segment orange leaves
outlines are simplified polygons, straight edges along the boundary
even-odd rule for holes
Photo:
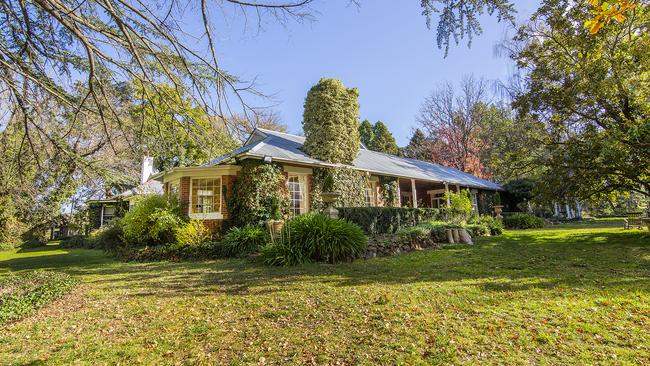
[[[594,16],[592,19],[585,22],[584,26],[590,29],[591,34],[596,34],[608,23],[609,23],[612,19],[621,24],[626,18],[625,13],[629,10],[636,8],[638,5],[633,2],[635,0],[615,0],[611,2],[598,0],[589,0],[589,4],[593,8],[591,11]]]

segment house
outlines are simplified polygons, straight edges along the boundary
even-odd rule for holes
[[[149,157],[145,157],[142,162],[140,180],[140,184],[137,186],[118,193],[111,191],[107,192],[107,198],[91,200],[86,201],[90,214],[90,223],[91,229],[98,229],[108,224],[116,217],[121,217],[126,212],[132,208],[138,196],[149,194],[163,194],[163,187],[162,183],[154,179],[150,179],[153,173],[153,158]]]
[[[155,174],[152,178],[162,183],[166,193],[179,195],[182,209],[192,218],[203,220],[207,227],[218,229],[229,216],[226,203],[241,169],[240,163],[247,159],[254,159],[266,163],[275,163],[281,166],[285,174],[290,200],[290,210],[292,214],[300,214],[310,211],[311,207],[310,187],[314,168],[329,168],[341,166],[312,158],[301,150],[305,137],[258,128],[254,130],[242,147],[206,163],[200,166],[180,167]],[[367,206],[383,206],[384,202],[379,181],[382,176],[397,179],[399,202],[400,206],[439,208],[446,207],[445,191],[471,190],[475,210],[479,210],[479,197],[482,193],[502,191],[502,187],[495,183],[455,169],[427,162],[405,158],[369,150],[361,146],[357,157],[349,168],[366,173],[369,179],[365,198]]]

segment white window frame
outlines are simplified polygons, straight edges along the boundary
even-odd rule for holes
[[[223,214],[221,211],[222,207],[223,195],[223,176],[190,176],[189,199],[188,212],[188,216],[193,219],[206,220],[223,220]],[[219,195],[218,212],[202,213],[192,213],[193,205],[193,196],[192,198],[194,180],[199,180],[201,179],[219,179]]]
[[[112,220],[116,217],[117,211],[117,206],[114,202],[114,204],[106,205],[102,205],[101,210],[101,217],[100,228],[104,226],[109,224],[111,220]],[[111,215],[109,220],[106,220],[105,210],[108,206],[114,209],[113,214]]]
[[[471,190],[472,203],[474,211],[474,212],[478,213],[478,190],[473,190],[475,189]]]
[[[445,189],[437,189],[435,190],[431,190],[427,191],[427,193],[430,197],[430,204],[432,208],[444,208],[448,205],[446,203],[445,193],[446,193]],[[435,206],[434,202],[436,202]]]
[[[299,186],[303,188],[301,205],[299,215],[309,212],[310,208],[309,183],[308,178],[309,174],[289,173],[287,176],[287,189],[289,189],[289,180],[293,178],[298,178]],[[292,210],[290,205],[290,212],[291,216],[296,215]],[[291,193],[289,190],[289,196]]]

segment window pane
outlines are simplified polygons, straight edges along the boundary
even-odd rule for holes
[[[305,177],[292,176],[288,178],[287,185],[289,193],[290,203],[290,213],[293,215],[298,215],[307,211],[307,205],[306,190]]]
[[[204,213],[220,212],[220,207],[221,199],[220,194],[221,178],[212,179],[214,178],[207,179],[192,179],[192,190],[191,194],[192,200],[192,213]]]

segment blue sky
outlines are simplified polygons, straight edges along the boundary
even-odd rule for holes
[[[348,6],[348,0],[320,1],[313,5],[316,21],[299,24],[290,21],[284,27],[268,21],[260,32],[251,18],[248,29],[244,30],[240,21],[241,17],[221,18],[215,27],[221,30],[218,41],[222,67],[247,80],[257,78],[257,86],[266,93],[273,94],[277,105],[273,108],[278,111],[291,132],[300,132],[304,99],[309,88],[322,77],[334,77],[342,80],[346,86],[360,88],[360,118],[373,121],[381,120],[389,126],[401,147],[407,143],[412,130],[417,124],[415,119],[423,99],[440,84],[447,81],[457,84],[467,74],[490,79],[506,78],[513,66],[509,60],[494,56],[494,45],[505,37],[508,26],[486,16],[482,22],[485,33],[475,38],[470,49],[464,42],[452,48],[445,59],[443,51],[438,49],[435,42],[435,31],[427,29],[418,0],[383,0],[361,1],[361,7]],[[524,20],[537,8],[537,0],[515,1],[519,19]]]

